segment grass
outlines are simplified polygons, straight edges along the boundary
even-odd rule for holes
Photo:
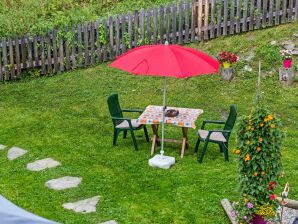
[[[0,85],[0,113],[2,114],[0,124],[0,143],[9,146],[15,145],[27,149],[30,153],[14,161],[7,161],[5,151],[0,151],[0,192],[10,200],[24,208],[37,214],[62,223],[98,223],[106,220],[115,219],[120,223],[229,223],[219,201],[225,197],[235,201],[238,197],[237,172],[237,156],[230,154],[230,162],[225,162],[216,145],[209,145],[203,164],[198,164],[193,153],[196,136],[196,130],[189,130],[190,148],[183,159],[179,159],[179,146],[166,143],[166,155],[176,156],[177,164],[168,171],[148,167],[150,143],[146,143],[142,132],[138,133],[140,151],[134,151],[130,138],[124,140],[120,138],[117,147],[112,147],[112,124],[107,111],[106,98],[112,92],[119,92],[122,108],[145,108],[148,104],[162,105],[163,78],[151,77],[137,77],[109,68],[107,63],[96,67],[68,72],[51,77],[29,78]],[[204,119],[223,119],[231,103],[237,104],[240,115],[248,114],[253,105],[256,93],[257,71],[257,59],[245,63],[244,58],[260,46],[264,46],[273,40],[280,41],[292,36],[298,27],[297,22],[269,29],[228,37],[221,38],[204,43],[191,45],[214,55],[221,49],[232,50],[240,55],[242,61],[238,64],[236,78],[231,82],[221,81],[219,76],[205,76],[188,79],[168,79],[167,91],[168,105],[202,109],[206,112],[197,121],[198,128]],[[286,177],[281,183],[290,182],[291,188],[290,197],[298,199],[297,177],[297,147],[298,95],[297,84],[291,87],[282,87],[277,80],[278,63],[268,67],[269,61],[263,61],[263,66],[270,69],[263,72],[262,85],[262,99],[264,104],[282,120],[287,136],[284,143],[283,161]],[[95,213],[83,215],[62,209],[62,203],[75,201],[100,194],[101,200]],[[48,180],[67,175],[84,177],[82,183],[78,188],[58,192],[45,188],[44,183]],[[40,172],[30,172],[25,169],[27,163],[50,156],[62,163],[61,167]],[[181,137],[181,129],[167,126],[166,133],[167,137]],[[253,72],[243,72],[242,67],[248,63],[254,68]],[[236,144],[234,132],[230,141],[230,152]]]

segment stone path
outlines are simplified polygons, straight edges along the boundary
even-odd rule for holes
[[[27,153],[27,150],[25,150],[21,148],[14,146],[8,150],[7,158],[10,160],[13,160],[17,158],[22,156]]]
[[[100,196],[96,196],[94,197],[85,199],[77,201],[78,202],[65,203],[62,205],[64,209],[72,210],[77,213],[87,213],[96,212],[96,206],[100,200]],[[82,181],[82,177],[63,176],[59,178],[50,180],[45,183],[45,186],[51,189],[59,191],[59,190],[63,190],[78,187]],[[45,159],[40,159],[33,162],[27,164],[26,169],[32,171],[37,171],[35,172],[41,171],[47,169],[54,168],[61,165],[61,163],[51,158],[43,158]],[[13,146],[8,150],[7,155],[8,160],[13,160],[25,155],[28,151],[16,146]],[[117,224],[116,220],[109,220],[101,224]],[[4,145],[0,145],[0,151],[8,148]]]
[[[50,168],[53,168],[61,165],[60,162],[53,160],[55,159],[50,158],[46,158],[44,159],[38,160],[34,162],[27,164],[27,169],[31,171],[39,171]]]
[[[76,187],[81,183],[82,179],[81,177],[76,177],[67,176],[59,178],[50,180],[45,183],[45,186],[51,189],[58,190],[63,190]]]
[[[114,220],[110,220],[105,222],[99,223],[102,224],[118,224],[118,222]]]
[[[0,150],[3,150],[7,147],[5,145],[1,145],[0,143]]]
[[[96,196],[91,198],[86,199],[71,203],[67,203],[63,204],[63,206],[65,209],[72,210],[77,213],[87,213],[96,212],[96,206],[100,199],[100,196]]]

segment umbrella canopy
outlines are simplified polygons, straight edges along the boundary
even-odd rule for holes
[[[169,77],[184,78],[206,74],[213,74],[218,72],[219,66],[219,62],[213,58],[202,52],[189,48],[176,45],[169,45],[167,43],[164,45],[146,45],[133,49],[118,57],[115,61],[110,64],[110,66],[116,68],[138,75],[160,76]],[[164,80],[163,110],[162,135],[161,148],[160,152],[163,158],[164,150],[164,124],[166,105],[166,77]]]
[[[56,224],[58,223],[43,218],[26,211],[24,209],[20,208],[9,201],[2,196],[0,194],[0,223],[3,224]]]
[[[184,47],[177,45],[145,45],[147,46],[142,46],[129,51],[118,57],[110,66],[135,74],[140,75],[163,76],[170,76],[178,78],[183,78],[195,76],[204,74],[208,74],[217,73],[219,68],[219,62],[213,58],[206,54],[197,50],[190,48]]]

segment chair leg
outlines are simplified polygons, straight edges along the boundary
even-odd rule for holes
[[[199,152],[198,151],[198,150],[200,143],[200,139],[199,137],[196,143],[195,149],[195,153]]]
[[[116,144],[117,140],[119,133],[120,132],[116,129],[114,129],[113,143],[114,147]]]
[[[132,139],[135,149],[136,150],[138,150],[136,139],[134,133],[134,131],[132,130],[130,130]]]
[[[126,139],[127,135],[127,130],[125,130],[123,134],[123,139]]]
[[[149,138],[147,129],[145,125],[144,124],[143,130],[144,128],[145,137],[147,142],[149,142]]]
[[[198,161],[200,163],[202,163],[203,158],[205,154],[209,141],[210,140],[206,140],[203,148],[199,158]]]
[[[225,161],[229,161],[228,154],[228,143],[222,143],[222,145],[224,152]]]
[[[224,147],[220,142],[219,144],[220,152],[223,153],[224,151]]]

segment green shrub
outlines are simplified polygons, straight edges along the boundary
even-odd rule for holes
[[[279,178],[283,175],[281,160],[282,141],[284,137],[284,134],[281,130],[281,121],[274,116],[265,109],[259,107],[254,110],[247,116],[243,116],[239,122],[238,139],[238,148],[234,150],[234,153],[239,155],[239,177],[241,192],[241,198],[237,207],[239,222],[245,223],[249,223],[255,213],[267,219],[271,219],[275,218],[278,204],[274,190],[278,183]]]
[[[262,61],[262,69],[269,70],[273,67],[271,66],[278,66],[281,64],[282,60],[280,53],[280,47],[275,45],[267,44],[266,45],[262,45],[257,48],[256,51],[256,59],[258,59]]]

